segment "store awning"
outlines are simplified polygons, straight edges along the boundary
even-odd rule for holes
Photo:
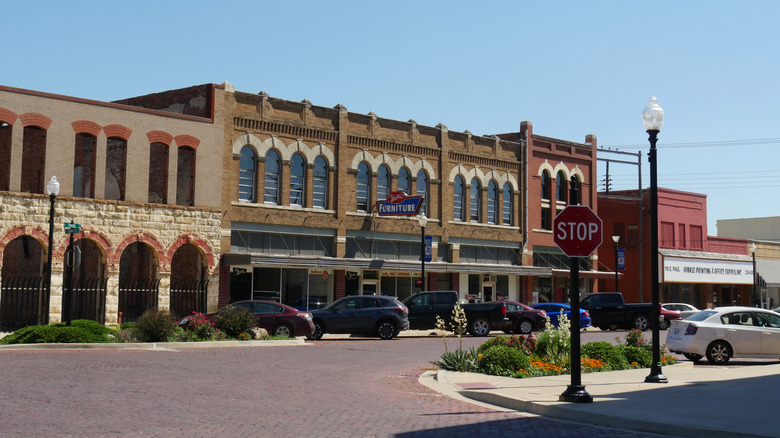
[[[607,279],[615,279],[615,273],[608,271],[579,271],[580,278]],[[566,278],[570,277],[570,270],[556,269],[552,269],[553,277],[564,277]]]
[[[756,270],[761,278],[765,281],[767,287],[780,287],[780,260],[756,260]]]

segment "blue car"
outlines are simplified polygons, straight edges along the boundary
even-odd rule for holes
[[[547,314],[551,324],[553,324],[556,328],[559,325],[558,318],[562,311],[570,321],[571,319],[571,308],[568,304],[560,303],[540,303],[532,306],[535,309],[540,310],[544,310]],[[587,310],[580,309],[580,328],[585,328],[591,326],[591,319]]]

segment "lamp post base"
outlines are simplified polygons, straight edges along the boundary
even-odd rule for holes
[[[559,401],[563,401],[577,403],[592,403],[593,399],[591,395],[586,391],[584,386],[580,385],[569,385],[565,391],[559,397]]]
[[[645,380],[646,383],[668,383],[668,379],[663,375],[661,370],[657,369],[651,368],[651,374],[646,377]]]

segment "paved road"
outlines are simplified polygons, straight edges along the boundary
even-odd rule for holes
[[[442,396],[418,383],[418,377],[444,349],[441,338],[405,338],[388,341],[368,339],[327,340],[300,346],[211,348],[172,350],[8,350],[0,352],[0,437],[118,436],[125,435],[179,437],[221,436],[394,437],[540,436],[551,437],[632,437],[643,436],[633,432],[587,426],[513,412],[504,412]],[[479,344],[485,340],[463,337],[464,348]],[[448,346],[458,346],[454,338]]]

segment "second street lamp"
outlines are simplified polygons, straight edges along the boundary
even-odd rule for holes
[[[425,233],[425,228],[427,224],[428,219],[424,212],[418,216],[418,221],[420,225],[421,229],[421,272],[422,282],[421,289],[423,292],[427,290],[426,284],[425,273],[425,260],[426,256]]]
[[[650,148],[648,158],[650,165],[650,180],[651,184],[650,191],[651,196],[650,203],[651,255],[650,253],[651,265],[650,269],[651,274],[652,312],[651,316],[652,336],[652,364],[650,374],[645,378],[645,382],[652,383],[668,383],[667,379],[662,373],[660,359],[660,338],[659,327],[660,309],[659,286],[659,270],[658,263],[659,259],[658,224],[658,194],[657,171],[657,157],[656,150],[657,136],[663,124],[664,118],[663,109],[659,106],[655,97],[651,97],[642,114],[645,129],[649,136]]]
[[[618,245],[620,237],[617,235],[612,237],[614,243],[615,265],[615,292],[619,292],[618,282],[619,280],[619,263],[618,256],[619,258]]]

